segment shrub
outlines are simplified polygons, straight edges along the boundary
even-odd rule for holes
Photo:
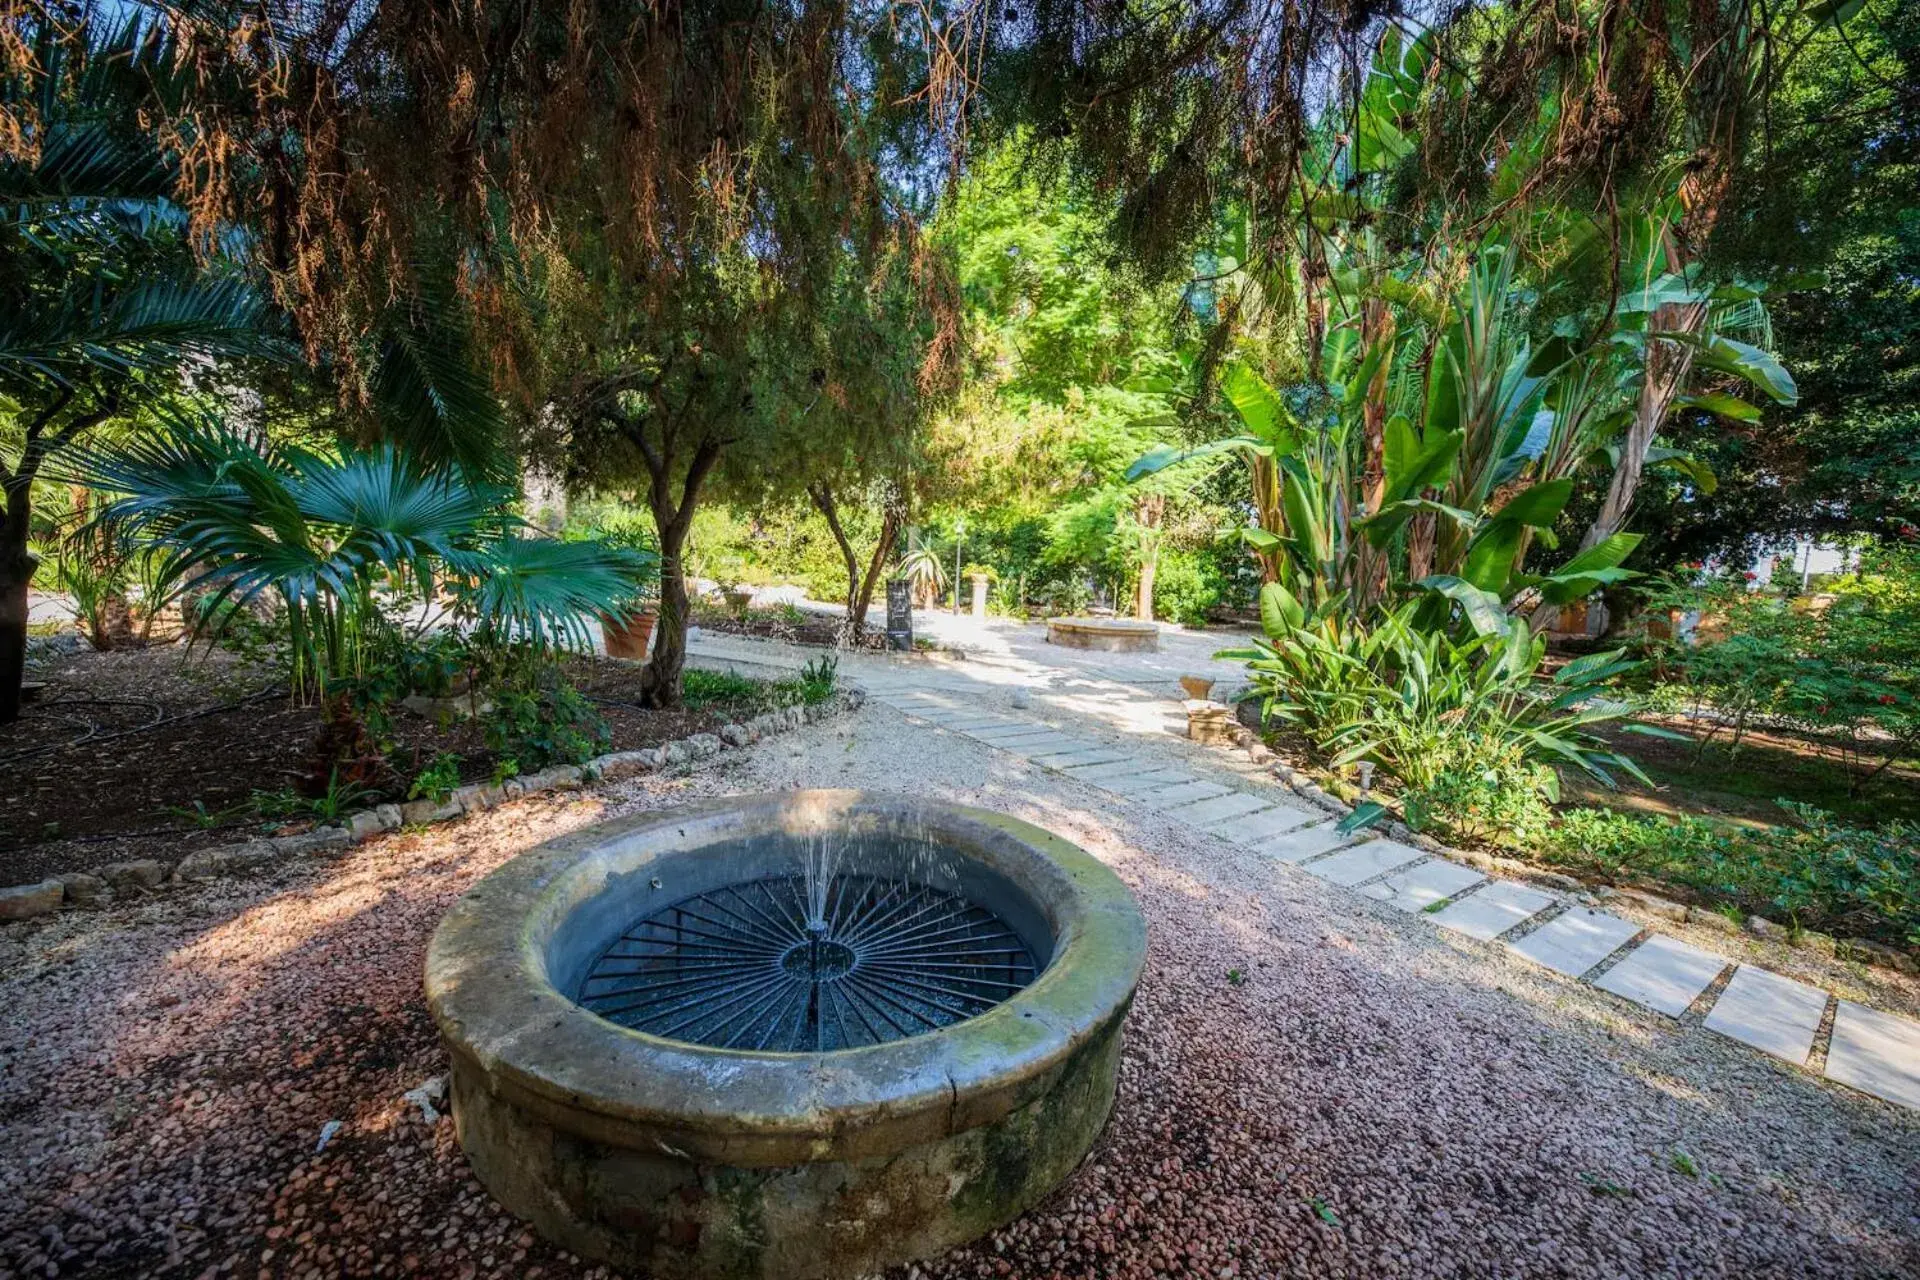
[[[1785,724],[1816,735],[1856,768],[1872,767],[1856,786],[1877,776],[1920,744],[1920,550],[1884,547],[1867,553],[1860,573],[1836,580],[1834,599],[1823,604],[1750,589],[1741,576],[1699,573],[1665,581],[1652,597],[1657,608],[1699,610],[1703,621],[1693,638],[1656,645],[1658,666],[1696,717],[1708,706],[1717,713],[1701,741],[1701,750],[1724,733],[1733,753],[1755,723]]]
[[[1207,571],[1212,567],[1199,556],[1176,548],[1164,548],[1157,563],[1153,595],[1156,616],[1191,626],[1204,625],[1220,598],[1219,584]]]
[[[1920,946],[1920,824],[1898,820],[1873,829],[1847,825],[1818,810],[1781,800],[1793,822],[1757,828],[1744,828],[1691,816],[1669,819],[1588,808],[1570,810],[1548,833],[1542,851],[1550,861],[1618,878],[1662,880],[1750,912],[1785,918],[1797,926],[1881,937]]]
[[[1636,764],[1589,733],[1591,725],[1620,720],[1633,708],[1623,702],[1601,700],[1604,682],[1635,667],[1615,651],[1587,656],[1563,666],[1550,680],[1538,680],[1545,644],[1517,619],[1506,632],[1457,640],[1444,632],[1419,629],[1420,602],[1409,603],[1369,626],[1344,619],[1338,598],[1309,613],[1277,583],[1262,591],[1262,617],[1269,640],[1218,656],[1246,658],[1268,715],[1296,725],[1339,766],[1369,759],[1409,787],[1426,792],[1457,766],[1511,775],[1522,766],[1571,765],[1611,787],[1615,770],[1646,781]],[[1524,774],[1550,797],[1555,794],[1549,770]]]
[[[1452,757],[1439,763],[1432,779],[1407,788],[1400,796],[1408,825],[1419,831],[1442,829],[1467,840],[1531,846],[1545,834],[1553,818],[1548,799],[1558,793],[1552,771],[1541,765],[1528,763],[1512,750],[1495,751],[1489,758],[1459,752],[1456,745]]]
[[[514,759],[524,769],[540,770],[554,763],[581,764],[609,747],[612,735],[606,722],[588,698],[567,682],[554,664],[538,661],[525,663],[488,687],[491,706],[482,719],[486,743],[497,755]]]

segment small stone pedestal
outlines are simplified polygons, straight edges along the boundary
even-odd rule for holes
[[[1237,725],[1232,716],[1231,708],[1225,704],[1208,700],[1190,699],[1183,703],[1188,719],[1188,737],[1194,741],[1211,745],[1231,745],[1234,741]]]

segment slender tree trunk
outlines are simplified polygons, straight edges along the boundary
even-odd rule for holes
[[[904,523],[903,514],[897,504],[889,503],[883,515],[881,534],[870,559],[856,598],[853,603],[852,616],[856,636],[863,634],[867,614],[882,571],[890,558]]]
[[[1165,496],[1158,494],[1144,494],[1138,500],[1136,507],[1136,519],[1147,533],[1144,538],[1135,605],[1135,615],[1138,620],[1153,621],[1153,594],[1157,571],[1160,531],[1163,524],[1166,501]]]
[[[720,455],[721,445],[708,436],[697,446],[677,496],[672,492],[672,455],[652,449],[650,443],[642,450],[651,476],[649,503],[660,540],[661,562],[661,596],[652,656],[641,674],[640,704],[650,709],[672,709],[681,706],[681,677],[685,661],[689,607],[684,564],[685,545],[702,484]]]
[[[641,704],[658,710],[680,706],[680,682],[686,654],[686,635],[689,616],[689,602],[685,579],[683,558],[685,534],[670,521],[662,521],[657,510],[655,515],[661,543],[660,598],[652,653],[641,675]]]
[[[843,647],[856,647],[864,640],[866,617],[880,572],[891,552],[902,525],[902,513],[898,503],[889,498],[883,503],[882,526],[875,547],[863,574],[857,553],[840,519],[836,500],[829,485],[823,482],[808,486],[809,497],[825,519],[840,551],[848,580],[841,640]]]
[[[0,529],[0,726],[17,721],[20,711],[28,622],[29,588],[37,562],[27,548],[25,535],[28,506],[24,496],[16,505],[10,492],[6,522]]]

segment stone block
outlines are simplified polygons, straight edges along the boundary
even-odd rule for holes
[[[200,850],[186,855],[176,867],[174,873],[175,879],[182,882],[211,880],[271,863],[281,858],[276,841],[256,840],[244,844]]]
[[[1408,912],[1420,912],[1483,882],[1487,877],[1472,869],[1443,859],[1431,859],[1389,873],[1385,878],[1360,890],[1366,895]]]
[[[1646,891],[1630,888],[1621,888],[1613,891],[1615,896],[1625,900],[1654,916],[1676,922],[1684,922],[1687,918],[1688,910],[1685,905]]]
[[[387,828],[378,812],[373,810],[362,810],[350,815],[347,828],[354,842],[363,842],[383,833]]]
[[[1804,1065],[1829,1000],[1826,992],[1756,967],[1745,965],[1739,967],[1704,1022],[1707,1028],[1797,1065]]]
[[[1209,834],[1240,844],[1256,847],[1275,837],[1314,822],[1320,815],[1297,806],[1280,802],[1268,795],[1269,807],[1206,824]]]
[[[167,873],[166,867],[157,861],[149,859],[136,860],[111,864],[99,869],[99,875],[117,891],[152,889],[159,887],[163,882]]]
[[[0,921],[24,920],[51,914],[60,910],[65,894],[65,887],[59,879],[50,879],[41,882],[0,888]]]
[[[1582,906],[1571,906],[1562,914],[1527,935],[1507,944],[1514,952],[1568,977],[1580,977],[1640,933],[1640,926],[1633,922]]]
[[[399,805],[391,803],[383,803],[375,807],[374,812],[382,827],[387,830],[396,830],[404,825],[404,819]]]
[[[1390,840],[1375,840],[1310,864],[1305,868],[1313,875],[1339,885],[1353,886],[1386,872],[1400,868],[1426,857],[1425,853]]]
[[[451,801],[437,802],[430,798],[423,797],[403,804],[400,808],[404,824],[410,826],[424,825],[457,817],[462,812],[458,804]],[[529,788],[529,790],[545,788]]]
[[[1689,907],[1686,916],[1687,922],[1718,932],[1735,936],[1743,931],[1740,922],[1720,912],[1700,907]]]
[[[1675,939],[1657,934],[1629,953],[1597,980],[1596,986],[1670,1017],[1679,1017],[1730,963],[1722,957]]]
[[[1225,794],[1179,806],[1166,811],[1169,817],[1203,828],[1232,819],[1258,814],[1273,807],[1270,802],[1260,796],[1245,792],[1230,791]]]
[[[1913,957],[1894,948],[1874,941],[1861,939],[1841,939],[1836,942],[1836,955],[1841,958],[1890,968],[1903,972],[1914,973],[1918,967]]]
[[[1434,918],[1438,925],[1483,941],[1490,941],[1553,905],[1555,900],[1550,894],[1510,881],[1496,881],[1438,912]]]
[[[1138,798],[1155,809],[1163,811],[1179,807],[1197,801],[1227,794],[1231,788],[1208,780],[1195,779],[1190,781],[1180,782],[1145,791]]]
[[[1263,855],[1284,863],[1295,864],[1350,843],[1353,838],[1338,831],[1336,822],[1322,822],[1294,830],[1259,842],[1255,847]]]
[[[723,748],[721,741],[715,734],[702,733],[691,736],[684,741],[693,760],[704,760],[718,754]]]
[[[1843,1000],[1838,1003],[1826,1069],[1826,1077],[1894,1103],[1920,1111],[1920,1023]]]
[[[304,833],[274,838],[270,843],[278,856],[307,856],[340,850],[350,846],[353,842],[350,832],[345,827],[331,826],[321,826]]]
[[[737,723],[727,723],[720,728],[718,735],[722,742],[729,746],[736,748],[744,748],[752,743],[752,736],[747,728]]]
[[[99,905],[110,897],[110,890],[105,880],[98,876],[79,872],[70,872],[57,877],[64,889],[64,896],[66,904],[78,907],[89,907]]]

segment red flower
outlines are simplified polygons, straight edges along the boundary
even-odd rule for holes
[[[1758,575],[1753,571],[1746,571],[1743,576],[1747,582],[1755,581]]]
[[[1878,700],[1881,705],[1892,705],[1896,700],[1895,695],[1889,693],[1880,695]]]

